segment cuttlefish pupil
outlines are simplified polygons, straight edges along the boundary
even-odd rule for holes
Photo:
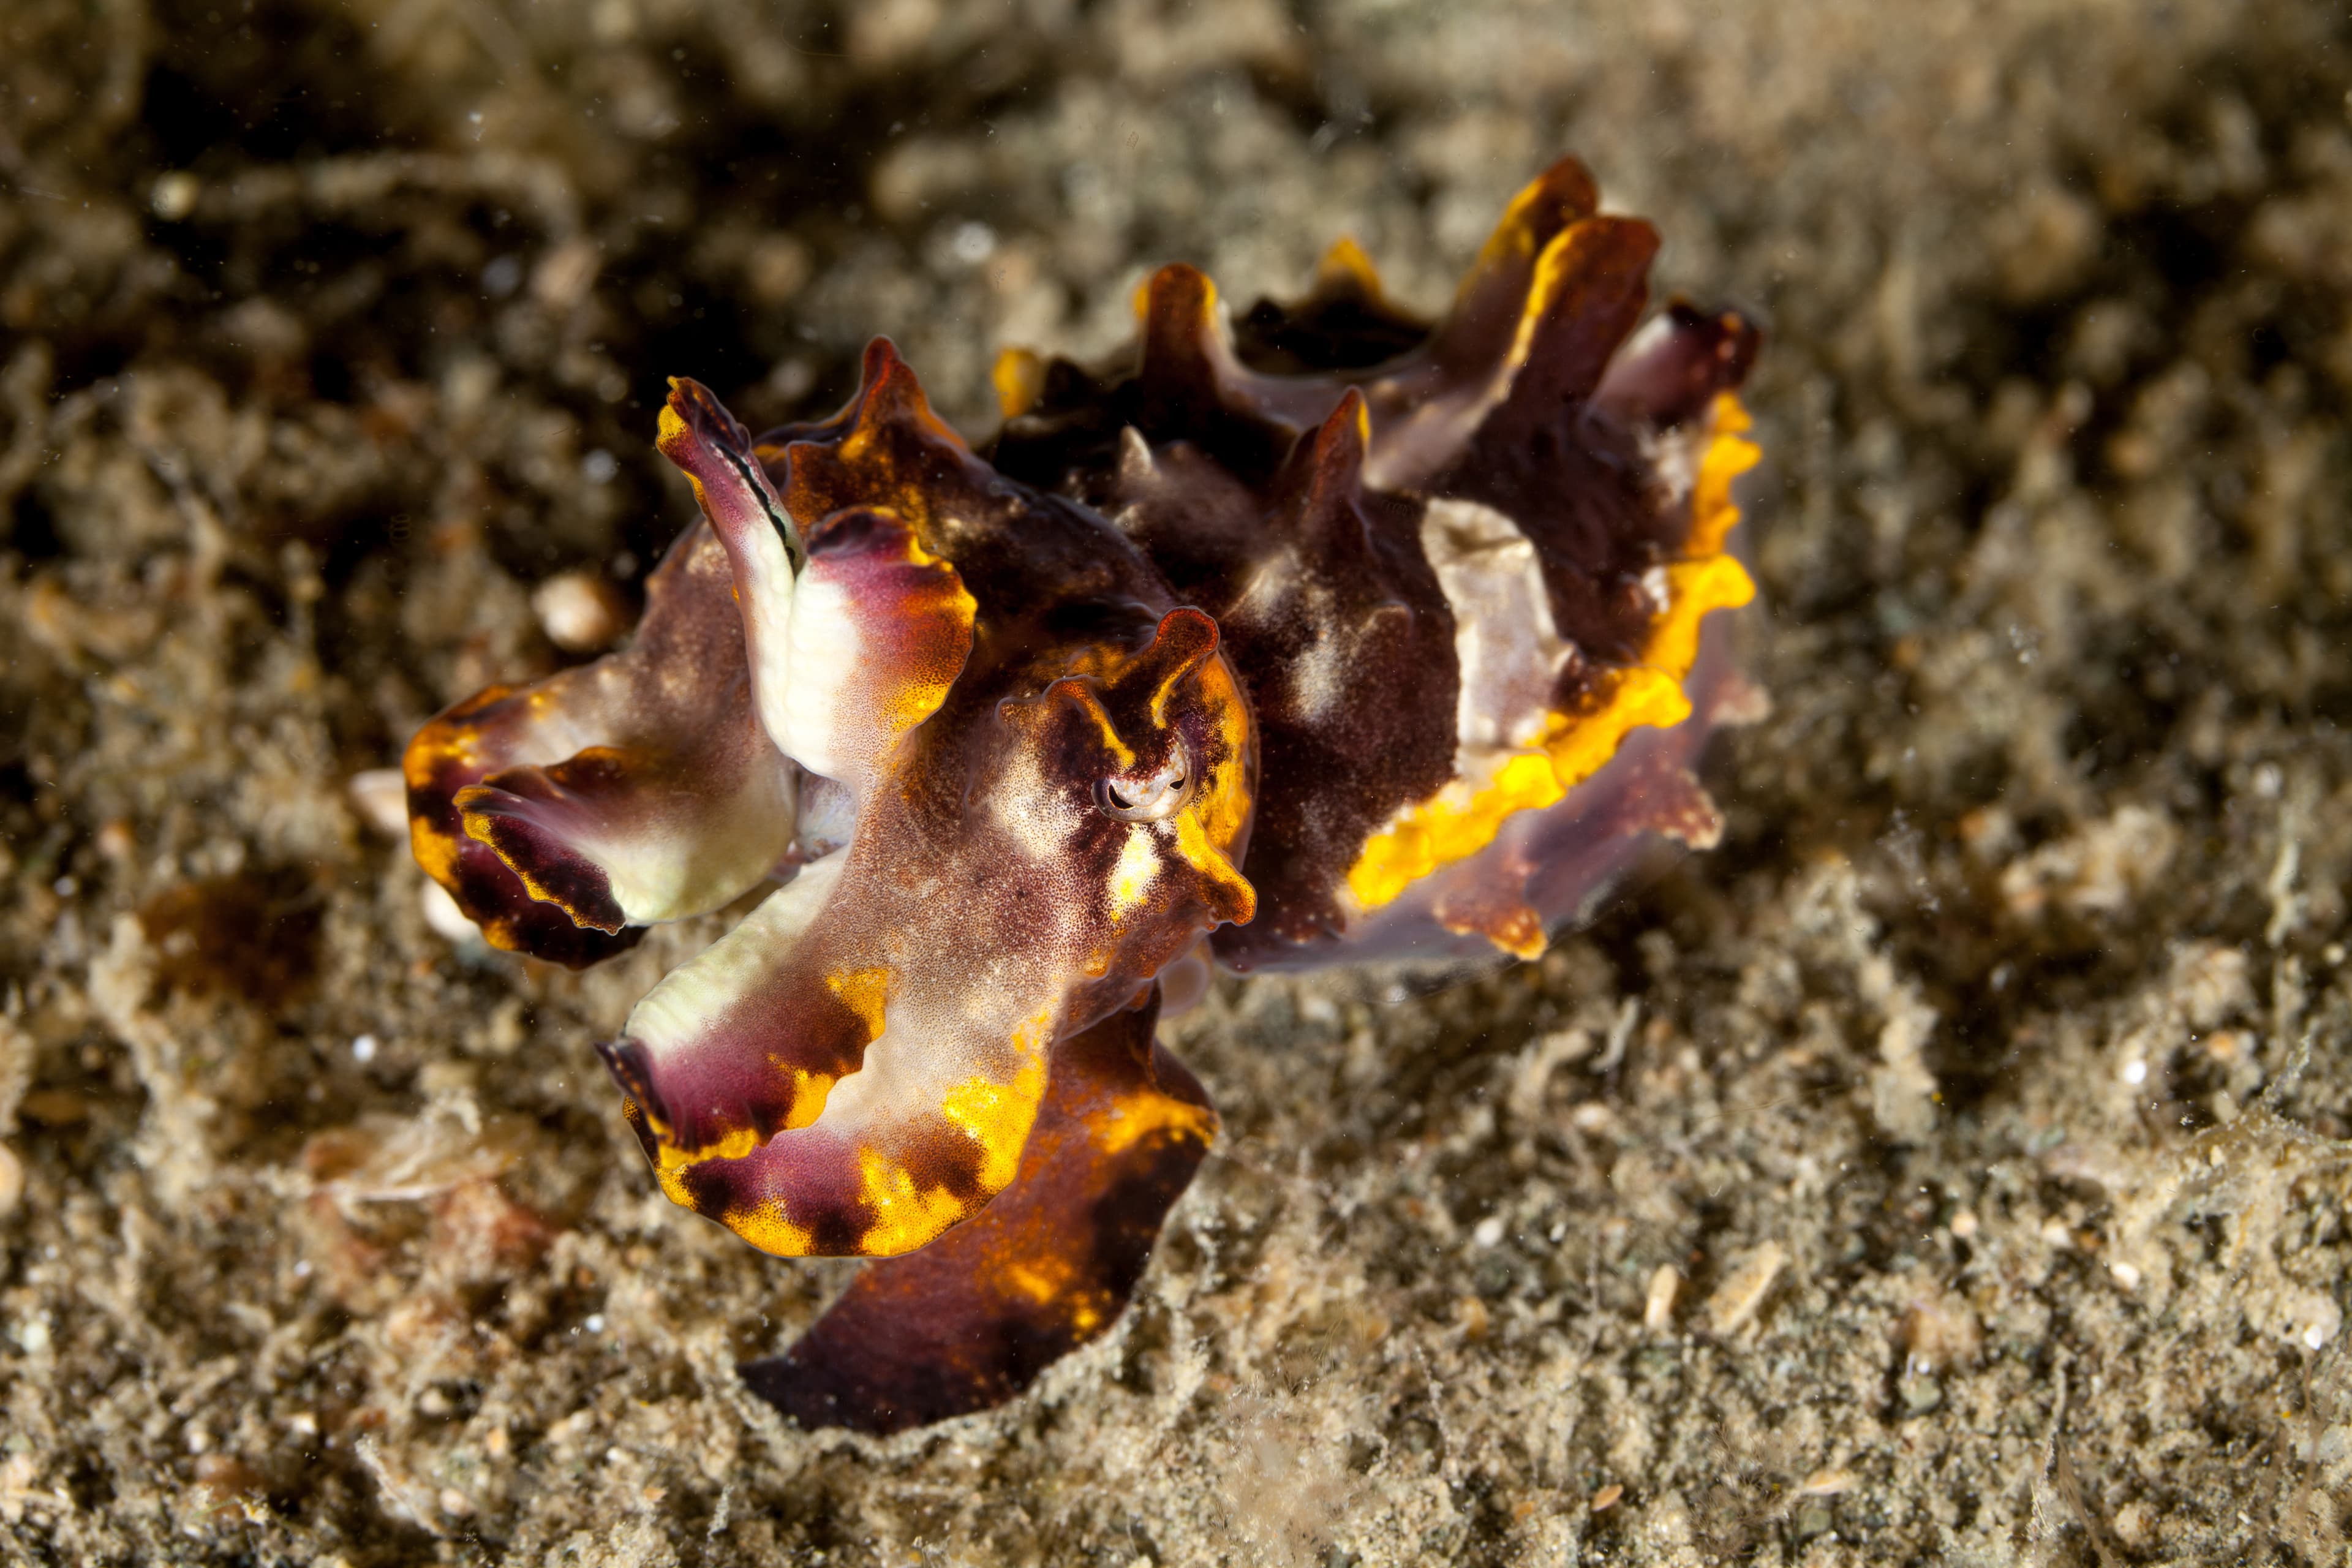
[[[1190,798],[1192,771],[1181,743],[1173,746],[1167,763],[1147,776],[1116,775],[1104,779],[1098,786],[1098,804],[1107,815],[1121,820],[1149,822],[1164,820],[1182,809]]]

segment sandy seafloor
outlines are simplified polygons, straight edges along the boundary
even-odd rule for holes
[[[42,1564],[2322,1563],[2346,1561],[2352,1405],[2343,1328],[2352,1075],[2345,883],[2352,860],[2352,26],[2324,4],[1607,0],[6,0],[0,27],[0,1561]],[[1357,235],[1404,299],[1433,308],[1512,189],[1567,150],[1666,235],[1663,283],[1753,308],[1772,333],[1750,394],[1769,457],[1747,490],[1763,597],[1744,644],[1774,711],[1715,749],[1722,848],[1662,863],[1547,959],[1416,1000],[1370,976],[1231,983],[1169,1032],[1218,1098],[1225,1130],[1121,1328],[1004,1411],[879,1443],[793,1429],[736,1386],[732,1362],[786,1342],[846,1274],[766,1259],[657,1195],[590,1049],[656,974],[724,926],[702,921],[582,977],[451,945],[422,916],[419,871],[350,785],[445,700],[560,663],[530,591],[569,571],[632,589],[691,505],[649,445],[663,376],[695,374],[756,424],[831,405],[869,332],[894,334],[949,414],[983,433],[998,345],[1107,350],[1146,266],[1194,259],[1237,301],[1298,288],[1331,237]]]

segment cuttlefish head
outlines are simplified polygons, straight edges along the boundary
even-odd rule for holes
[[[668,1195],[778,1255],[889,1255],[915,1248],[979,1210],[1012,1180],[1047,1086],[1055,1045],[1147,995],[1155,974],[1218,925],[1252,917],[1255,897],[1236,868],[1250,821],[1255,748],[1249,709],[1207,614],[1154,603],[1156,580],[1107,522],[1003,481],[932,417],[886,344],[868,359],[866,386],[842,417],[754,444],[702,388],[680,383],[665,410],[660,447],[691,479],[711,537],[727,558],[744,678],[731,724],[751,726],[793,770],[792,879],[644,998],[604,1055],[627,1096],[627,1113]],[[668,786],[693,789],[691,766],[656,770]],[[651,683],[687,689],[696,672],[679,668]]]

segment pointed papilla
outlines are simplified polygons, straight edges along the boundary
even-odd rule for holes
[[[1706,413],[1717,396],[1742,384],[1761,346],[1761,333],[1752,322],[1736,310],[1703,311],[1686,300],[1678,299],[1633,339],[1611,363],[1594,396],[1595,405],[1623,419],[1662,429],[1684,426]]]
[[[1143,286],[1139,302],[1141,341],[1139,411],[1144,433],[1160,440],[1175,438],[1211,428],[1224,412],[1221,381],[1230,352],[1223,341],[1215,286],[1199,268],[1172,263],[1153,274]]]
[[[1512,381],[1506,406],[1535,418],[1548,417],[1560,404],[1587,400],[1598,386],[1612,357],[1638,321],[1647,301],[1647,274],[1659,245],[1655,229],[1639,219],[1592,217],[1579,221],[1554,237],[1539,256],[1508,359]]]
[[[1332,243],[1318,261],[1307,300],[1309,304],[1348,300],[1379,311],[1393,312],[1397,308],[1390,301],[1376,268],[1368,254],[1352,237],[1343,237]]]
[[[1329,417],[1295,445],[1277,484],[1276,510],[1287,520],[1322,574],[1343,579],[1363,569],[1369,554],[1362,508],[1363,473],[1371,432],[1365,398],[1359,387],[1348,387]]]
[[[835,512],[858,506],[886,507],[904,518],[931,549],[939,549],[938,515],[943,507],[986,489],[994,477],[973,457],[968,445],[934,413],[915,374],[887,338],[876,337],[865,351],[859,389],[846,407],[826,421],[772,433],[766,442],[781,453],[771,464],[782,469],[780,486],[787,510],[801,527],[812,530]]]
[[[1509,345],[1533,287],[1538,259],[1559,234],[1598,211],[1598,195],[1591,175],[1578,160],[1564,157],[1518,193],[1486,240],[1429,345],[1428,356],[1440,366],[1459,374],[1498,363]]]

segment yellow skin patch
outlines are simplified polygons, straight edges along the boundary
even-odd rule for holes
[[[945,1091],[940,1105],[941,1117],[981,1146],[983,1160],[978,1177],[984,1201],[1012,1183],[1045,1090],[1045,1051],[1051,1036],[1054,1013],[1049,1006],[1024,1023],[1011,1042],[1023,1063],[1008,1084],[976,1074]],[[917,1248],[969,1215],[979,1205],[942,1186],[923,1186],[905,1166],[875,1149],[859,1150],[860,1198],[875,1217],[860,1239],[857,1249],[866,1256],[892,1256]]]
[[[912,621],[955,628],[955,636],[944,641],[914,674],[887,696],[893,736],[901,735],[922,722],[942,705],[962,668],[977,612],[977,603],[950,567],[942,583],[928,594],[909,600],[900,612]],[[943,562],[910,536],[908,540],[907,564],[925,570]]]
[[[1015,347],[1002,350],[992,369],[992,384],[999,399],[1001,416],[1007,421],[1022,416],[1036,405],[1043,396],[1045,370],[1044,361],[1034,352]]]
[[[859,1152],[860,1199],[877,1217],[861,1238],[857,1251],[867,1256],[896,1256],[924,1245],[966,1216],[967,1205],[943,1188],[922,1188],[905,1168],[877,1151],[864,1149]]]
[[[811,1072],[797,1067],[790,1068],[794,1082],[792,1102],[782,1125],[782,1131],[793,1131],[814,1124],[822,1115],[831,1089],[837,1080],[833,1075]]]
[[[1192,867],[1228,890],[1242,912],[1229,917],[1236,923],[1244,923],[1255,915],[1256,898],[1255,887],[1242,875],[1218,840],[1212,837],[1197,811],[1188,810],[1171,819],[1176,832],[1178,851]]]
[[[867,1044],[880,1037],[885,1026],[887,1000],[892,973],[887,968],[874,967],[827,975],[824,983],[866,1027]]]
[[[942,1116],[982,1146],[985,1155],[980,1183],[991,1192],[1001,1191],[1016,1173],[1021,1153],[1045,1091],[1045,1075],[1041,1057],[1035,1057],[1019,1071],[1010,1086],[976,1075],[946,1092],[940,1106]]]
[[[471,724],[435,724],[427,727],[404,756],[404,781],[409,791],[429,791],[439,765],[448,763],[469,773],[479,772],[480,733]],[[418,815],[411,819],[412,850],[422,867],[437,881],[446,884],[454,878],[459,856],[459,841],[435,829],[427,818]],[[473,700],[473,707],[488,707],[505,698],[512,688],[493,686]]]
[[[1692,531],[1685,547],[1694,558],[1721,551],[1731,530],[1741,516],[1730,492],[1735,479],[1756,466],[1761,458],[1761,447],[1746,437],[1754,423],[1734,393],[1718,393],[1711,408],[1711,438],[1694,487]]]
[[[784,1215],[782,1205],[773,1199],[756,1206],[730,1209],[721,1215],[722,1223],[753,1247],[776,1257],[805,1257],[814,1246],[814,1233],[807,1228],[794,1224]]]
[[[1003,1266],[1001,1276],[1003,1281],[1034,1302],[1043,1305],[1053,1302],[1073,1281],[1075,1271],[1068,1260],[1057,1255],[1048,1254],[1032,1259],[1021,1259]]]
[[[1204,1143],[1213,1139],[1216,1124],[1215,1113],[1205,1107],[1157,1093],[1125,1095],[1114,1106],[1087,1119],[1089,1133],[1106,1158],[1120,1154],[1139,1142],[1163,1131]]]
[[[1202,689],[1203,700],[1218,719],[1225,762],[1207,779],[1178,822],[1192,818],[1203,841],[1218,847],[1220,863],[1229,871],[1234,870],[1221,852],[1237,843],[1249,824],[1255,805],[1241,759],[1248,753],[1251,719],[1232,670],[1222,658],[1203,663],[1195,672]],[[1189,862],[1201,869],[1209,869],[1182,842],[1180,826],[1180,844]]]
[[[695,1204],[687,1185],[684,1173],[690,1167],[709,1159],[740,1159],[758,1150],[761,1141],[755,1130],[746,1127],[731,1131],[714,1143],[694,1150],[683,1150],[672,1142],[665,1132],[660,1138],[656,1174],[667,1195],[683,1206],[692,1208]]]
[[[1385,290],[1371,258],[1352,237],[1343,237],[1332,243],[1318,262],[1316,276],[1317,290],[1331,290],[1344,281],[1371,303],[1387,306]]]
[[[1118,766],[1122,770],[1132,768],[1136,763],[1136,754],[1119,734],[1112,720],[1095,693],[1080,685],[1074,684],[1065,689],[1069,700],[1090,718],[1097,727],[1099,738]]]
[[[1506,819],[1520,811],[1548,808],[1610,762],[1631,730],[1641,727],[1669,728],[1689,717],[1692,706],[1681,685],[1696,660],[1702,620],[1709,612],[1743,606],[1754,597],[1754,584],[1739,561],[1719,552],[1740,514],[1730,494],[1732,481],[1757,462],[1760,449],[1744,437],[1751,423],[1733,395],[1725,393],[1714,404],[1711,437],[1693,490],[1692,557],[1667,567],[1670,603],[1654,624],[1643,663],[1617,672],[1601,706],[1585,715],[1549,713],[1541,749],[1511,756],[1483,789],[1455,780],[1425,801],[1406,808],[1393,824],[1370,838],[1347,875],[1348,889],[1359,909],[1369,912],[1385,906],[1423,878],[1478,853],[1493,842]]]

